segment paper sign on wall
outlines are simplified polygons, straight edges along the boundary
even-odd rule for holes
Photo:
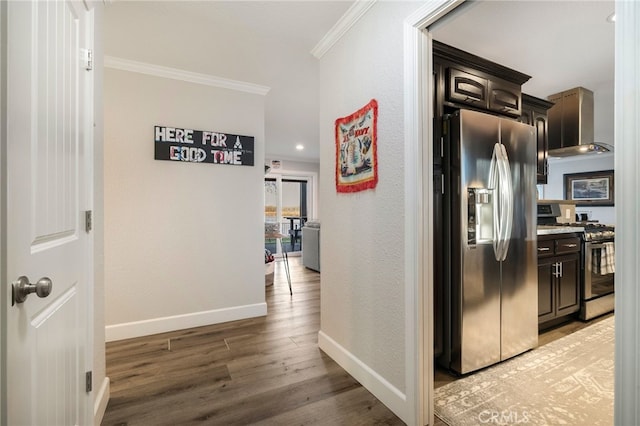
[[[163,160],[202,163],[225,164],[245,166],[254,166],[254,137],[230,134],[218,132],[159,126],[154,126],[155,160]]]

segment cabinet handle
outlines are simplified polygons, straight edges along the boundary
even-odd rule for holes
[[[553,264],[554,268],[553,276],[557,278],[561,278],[563,275],[563,266],[562,262],[557,262]]]
[[[551,249],[548,247],[538,247],[538,251],[543,252],[549,251]]]
[[[577,244],[573,243],[569,244],[565,244],[563,245],[564,247],[573,248],[577,247]]]

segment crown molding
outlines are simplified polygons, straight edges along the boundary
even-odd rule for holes
[[[356,0],[352,5],[311,51],[311,54],[315,57],[319,59],[327,52],[328,52],[335,43],[340,40],[359,19],[375,4],[377,0]]]
[[[264,96],[270,91],[270,87],[204,74],[147,63],[105,55],[104,58],[104,67],[109,68],[133,72],[164,78],[172,79],[214,87],[260,95]]]

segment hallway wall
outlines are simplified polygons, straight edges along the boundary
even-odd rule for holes
[[[403,21],[422,4],[413,2],[377,2],[331,49],[320,61],[320,139],[321,143],[319,216],[322,220],[321,250],[322,254],[321,319],[320,346],[397,414],[404,419],[409,418],[411,408],[406,398],[406,367],[405,252],[404,247],[405,199],[404,166],[405,162],[403,68]],[[379,180],[376,188],[355,193],[337,193],[335,183],[336,152],[334,123],[337,118],[348,116],[368,103],[373,97],[379,103],[377,152]]]
[[[107,68],[104,76],[105,140],[105,316],[107,341],[266,314],[263,259],[264,96]],[[255,136],[254,166],[239,166],[154,160],[154,125],[170,126]]]

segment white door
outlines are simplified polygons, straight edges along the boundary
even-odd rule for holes
[[[92,75],[84,55],[92,39],[93,16],[81,2],[59,1],[8,1],[7,6],[7,111],[6,168],[7,172],[6,259],[7,311],[6,334],[6,396],[7,422],[11,425],[67,425],[90,424],[92,416],[91,393],[85,389],[85,372],[91,369],[92,306],[89,297],[92,261],[91,235],[85,231],[85,211],[91,201],[92,181],[91,153],[92,133]],[[51,293],[45,298],[31,293],[24,302],[12,304],[11,283],[24,275],[34,284],[44,276],[52,281]]]

